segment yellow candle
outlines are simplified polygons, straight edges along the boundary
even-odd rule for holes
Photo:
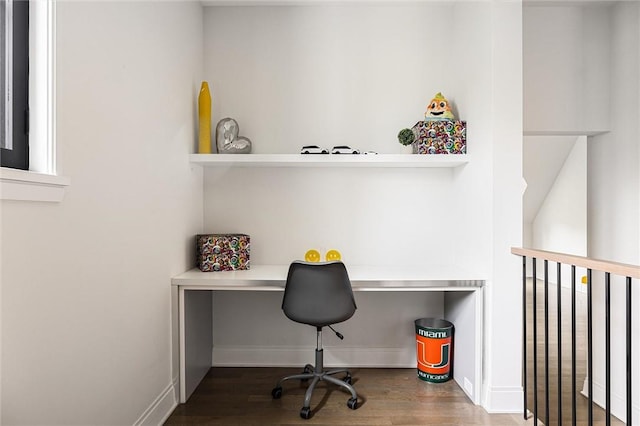
[[[208,83],[203,80],[198,98],[199,116],[199,138],[198,153],[205,154],[212,153],[211,144],[211,98]]]

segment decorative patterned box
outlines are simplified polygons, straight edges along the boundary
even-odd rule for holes
[[[196,236],[197,267],[204,272],[219,271],[250,270],[250,239],[249,235],[243,234],[201,234]]]
[[[466,122],[458,120],[430,120],[428,121],[420,121],[413,126],[412,130],[415,136],[414,149],[414,153],[421,154],[466,154]]]

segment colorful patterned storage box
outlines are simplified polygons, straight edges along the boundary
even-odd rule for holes
[[[250,269],[250,239],[249,235],[243,234],[202,234],[196,236],[197,267],[204,272],[246,270]]]
[[[412,129],[415,136],[414,149],[414,153],[421,154],[466,154],[466,122],[458,120],[431,120],[429,121],[421,121],[415,124]]]

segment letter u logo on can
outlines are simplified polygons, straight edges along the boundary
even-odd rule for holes
[[[436,375],[445,374],[449,373],[449,365],[451,357],[451,337],[439,339],[427,338],[420,336],[416,336],[417,350],[417,359],[419,370]]]

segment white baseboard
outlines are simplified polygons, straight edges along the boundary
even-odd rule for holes
[[[487,391],[485,398],[484,405],[485,410],[489,413],[523,413],[523,391],[522,387],[494,387],[490,386]]]
[[[624,396],[617,394],[612,391],[611,396],[611,414],[620,420],[624,422],[626,421],[626,395]],[[605,393],[605,386],[595,381],[593,383],[593,402],[604,409],[606,396]],[[632,417],[634,425],[640,425],[640,406],[637,404],[632,404]],[[588,398],[588,379],[585,379],[581,393],[584,397]]]
[[[243,346],[239,347],[223,346],[217,346],[213,348],[212,366],[237,367],[251,366],[256,367],[299,367],[308,363],[313,364],[315,347],[302,348],[298,347],[266,346]],[[404,368],[416,368],[416,357],[415,348],[366,348],[324,347],[324,365],[329,368],[342,366],[357,367]]]
[[[178,404],[178,400],[177,396],[179,392],[178,385],[178,379],[174,378],[173,382],[164,389],[161,393],[137,420],[134,424],[134,426],[154,426],[161,425],[166,421]]]

